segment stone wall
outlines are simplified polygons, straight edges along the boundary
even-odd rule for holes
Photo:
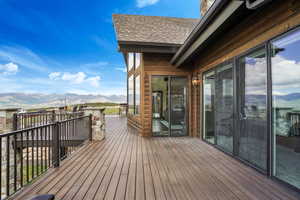
[[[84,111],[85,115],[92,115],[92,140],[99,141],[99,140],[103,140],[105,137],[105,119],[104,108],[85,108]]]

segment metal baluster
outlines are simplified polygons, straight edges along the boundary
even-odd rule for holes
[[[10,137],[8,135],[7,137],[7,142],[6,146],[7,150],[6,149],[7,155],[7,164],[6,169],[7,167],[6,171],[7,169],[6,180],[6,195],[9,196],[10,194],[9,186],[10,182],[10,144],[9,146],[10,141]]]
[[[14,148],[14,191],[18,190],[17,189],[17,152],[16,143],[17,141],[16,132],[13,136],[14,140],[13,138],[14,146],[13,144]]]
[[[39,173],[39,140],[38,142],[39,136],[38,138],[39,133],[39,129],[36,128],[35,130],[36,132],[36,174],[38,177]]]
[[[51,137],[50,139],[51,135],[50,132],[51,134],[51,127],[54,127],[52,126],[48,126],[47,130],[48,134],[47,132],[48,136],[48,167],[50,167],[51,163],[51,154],[50,156],[51,150],[50,152],[51,146]]]
[[[34,176],[34,129],[32,129],[31,132],[32,141],[31,142],[31,148],[32,152],[31,150],[32,156],[32,162],[31,165],[32,163],[31,169],[32,173],[31,171],[32,175],[31,176],[33,180]]]
[[[26,166],[27,164],[26,169],[26,180],[27,182],[25,183],[29,183],[29,131],[26,131]]]
[[[20,177],[21,187],[23,187],[23,130],[21,133],[21,146],[20,150],[21,148],[20,155]]]
[[[2,138],[0,135],[0,172],[2,172]],[[2,173],[0,173],[0,199],[2,199]]]

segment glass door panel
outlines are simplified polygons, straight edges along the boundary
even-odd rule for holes
[[[215,112],[214,108],[215,94],[215,73],[216,72],[212,71],[211,72],[205,73],[203,78],[204,82],[203,89],[203,139],[209,142],[214,144],[215,142],[215,118],[214,114]]]
[[[171,89],[170,92],[170,99],[171,107],[170,111],[171,121],[171,136],[185,136],[187,133],[187,114],[186,110],[187,104],[187,78],[181,77],[171,77],[170,82]]]
[[[238,148],[239,157],[262,169],[266,170],[267,164],[267,93],[267,73],[266,50],[263,48],[247,55],[239,59],[238,62],[240,72],[239,97],[240,95],[239,104],[239,123],[240,127],[239,138],[239,150]]]
[[[152,130],[153,136],[169,136],[169,98],[168,100],[169,94],[169,78],[165,76],[153,76],[152,79]]]
[[[273,125],[274,159],[273,172],[276,177],[300,189],[300,56],[299,52],[300,46],[300,31],[298,30],[272,42],[272,56],[271,60],[272,68],[272,111]]]
[[[228,152],[233,153],[233,132],[234,134],[233,125],[233,67],[232,62],[228,64],[224,64],[218,67],[216,71],[215,94],[216,98],[215,103],[215,117],[216,123],[215,121],[216,137],[217,137],[216,144],[223,149]]]

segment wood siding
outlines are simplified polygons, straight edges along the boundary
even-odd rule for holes
[[[215,41],[193,58],[194,73],[202,73],[211,69],[222,63],[247,51],[250,49],[255,47],[300,25],[300,0],[286,0],[284,1],[274,1],[262,10],[254,11],[250,16],[246,18],[239,24],[233,26],[226,30],[223,35],[219,37],[221,39]],[[194,112],[198,112],[199,119],[197,128],[200,136],[202,133],[202,128],[201,124],[202,120],[201,102],[202,98],[202,94],[199,94],[195,104],[199,104],[199,110],[194,110]],[[198,91],[202,91],[201,87]]]

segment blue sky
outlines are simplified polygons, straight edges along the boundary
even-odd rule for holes
[[[135,14],[169,16],[184,17],[200,17],[200,0],[122,0],[114,1],[90,0],[0,0],[0,77],[1,93],[12,92],[39,93],[64,93],[69,92],[83,94],[102,94],[106,95],[126,93],[126,76],[124,63],[122,55],[118,53],[111,16],[114,13]]]

